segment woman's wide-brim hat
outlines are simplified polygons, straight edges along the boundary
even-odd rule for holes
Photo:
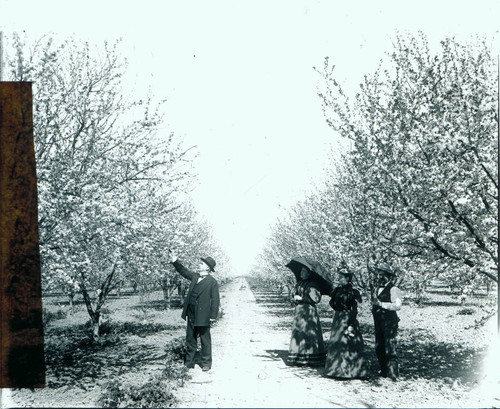
[[[340,267],[337,269],[337,273],[346,276],[351,276],[354,274],[346,268],[344,267]]]
[[[395,277],[396,273],[395,272],[388,264],[380,264],[379,266],[375,267],[375,269],[376,271],[384,274],[390,277]]]
[[[215,271],[214,268],[216,264],[215,260],[212,258],[208,256],[200,259],[209,266],[210,270],[210,271],[214,272]]]

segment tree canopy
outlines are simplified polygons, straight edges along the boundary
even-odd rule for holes
[[[284,227],[281,221],[269,244],[288,259],[298,251],[312,255],[332,270],[343,261],[358,273],[358,277],[369,287],[371,268],[381,262],[387,262],[400,272],[400,279],[416,287],[438,276],[449,282],[460,282],[462,286],[478,284],[487,280],[497,281],[498,263],[498,152],[497,67],[485,40],[477,39],[465,45],[449,37],[440,42],[439,50],[432,52],[424,34],[416,36],[396,36],[393,46],[374,73],[365,76],[356,95],[350,98],[335,77],[335,67],[327,57],[322,68],[317,70],[324,82],[319,94],[326,121],[337,134],[351,141],[350,148],[344,153],[341,165],[331,169],[325,186],[290,211],[291,219]],[[300,247],[288,245],[291,228]],[[273,269],[269,263],[264,269]]]
[[[124,95],[123,82],[127,64],[120,52],[120,42],[98,46],[70,38],[58,44],[50,37],[42,38],[33,45],[17,35],[13,38],[13,54],[8,60],[10,78],[15,81],[33,81],[34,97],[33,106],[39,201],[39,229],[44,290],[60,289],[71,296],[82,291],[97,336],[100,310],[110,291],[132,275],[160,282],[163,275],[174,274],[165,267],[164,253],[180,236],[205,232],[206,246],[215,245],[207,230],[184,204],[185,193],[190,190],[195,176],[193,163],[196,153],[194,148],[186,148],[180,138],[163,128],[164,100],[156,101],[152,94],[131,98]],[[183,212],[190,216],[182,231],[174,227],[183,217]],[[198,252],[200,244],[193,244]]]

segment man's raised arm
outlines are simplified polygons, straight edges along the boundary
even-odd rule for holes
[[[177,256],[169,250],[168,252],[169,256],[169,260],[173,265],[177,272],[187,279],[192,280],[195,275],[196,274],[185,267],[177,260]]]

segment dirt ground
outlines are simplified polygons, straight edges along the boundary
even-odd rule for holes
[[[290,329],[283,325],[283,319],[278,315],[269,314],[267,306],[256,302],[256,298],[245,280],[241,279],[232,283],[225,293],[224,306],[224,320],[212,331],[214,363],[211,372],[205,373],[198,367],[193,370],[192,379],[178,394],[182,407],[198,408],[203,407],[298,407],[302,408],[325,407],[482,407],[500,406],[500,392],[493,396],[495,380],[489,379],[470,391],[465,390],[452,380],[440,384],[431,380],[402,379],[396,382],[385,379],[356,380],[340,381],[322,377],[322,370],[288,367],[285,362],[290,336]]]
[[[181,407],[191,408],[262,407],[297,407],[306,408],[323,407],[500,407],[498,366],[500,362],[498,343],[492,343],[488,355],[469,355],[471,350],[464,346],[477,336],[477,347],[494,338],[496,321],[492,319],[482,330],[458,330],[450,325],[454,322],[473,321],[473,317],[461,316],[458,320],[455,312],[438,320],[432,316],[432,308],[423,308],[416,313],[409,308],[401,311],[401,336],[408,339],[432,332],[433,343],[415,352],[432,360],[440,355],[443,359],[424,368],[419,362],[412,362],[414,344],[401,342],[402,377],[396,382],[374,376],[369,379],[340,381],[322,377],[321,369],[290,367],[285,364],[291,332],[292,308],[283,306],[276,296],[251,287],[245,278],[238,278],[225,286],[221,292],[222,317],[212,329],[213,365],[211,372],[202,372],[198,366],[190,371],[191,379],[174,391]],[[149,361],[120,372],[109,371],[109,377],[101,376],[93,383],[76,386],[73,381],[37,390],[2,390],[2,407],[96,407],[99,394],[110,377],[124,382],[143,381],[156,373],[160,373],[164,365],[160,355],[168,340],[183,335],[185,326],[178,309],[160,312],[144,318],[150,324],[168,322],[169,326],[144,336],[132,335],[126,338],[127,351],[146,351]],[[123,321],[138,319],[136,310],[132,318],[129,300],[114,304],[110,310]],[[327,341],[331,315],[328,310],[322,323]],[[367,327],[369,314],[360,308],[360,324]],[[365,341],[368,349],[373,347],[373,340],[366,334]],[[63,327],[70,322],[61,319],[57,325]],[[86,311],[78,311],[83,321]],[[375,359],[371,356],[373,373]],[[55,382],[52,374],[47,381]],[[477,357],[482,357],[483,366]],[[479,374],[474,371],[481,367]]]
[[[96,355],[96,360],[101,362],[102,367],[97,376],[91,373],[94,368],[91,361],[68,366],[66,371],[58,371],[48,364],[46,370],[46,387],[41,389],[0,389],[2,408],[23,407],[67,407],[71,408],[92,407],[100,407],[97,402],[107,383],[112,380],[117,380],[125,384],[142,384],[152,376],[160,374],[164,367],[164,350],[169,341],[185,335],[185,323],[181,318],[179,309],[156,311],[152,310],[144,311],[137,307],[144,301],[157,302],[163,296],[158,292],[147,296],[146,301],[138,295],[111,298],[105,306],[103,322],[111,318],[117,325],[128,325],[132,327],[130,333],[121,334],[122,339],[118,344],[102,348],[96,351],[74,348],[74,352],[81,352],[91,355]],[[76,305],[76,313],[51,323],[45,333],[61,330],[85,323],[89,318],[82,301]],[[48,354],[55,342],[65,341],[77,343],[78,339],[68,339],[66,332],[59,335],[46,335],[46,346],[45,359],[50,359]],[[53,311],[68,307],[51,300],[44,300],[44,306]]]

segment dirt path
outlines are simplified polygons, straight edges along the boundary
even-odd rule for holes
[[[472,401],[464,401],[463,396],[454,393],[453,388],[445,385],[425,385],[426,390],[420,391],[414,382],[401,380],[395,383],[385,379],[366,381],[357,380],[339,381],[321,377],[321,370],[286,366],[284,359],[289,344],[290,330],[284,329],[276,330],[279,318],[266,313],[266,307],[258,304],[245,279],[241,278],[228,285],[222,295],[223,318],[212,331],[213,353],[213,369],[206,374],[197,366],[192,372],[192,379],[176,394],[180,400],[179,407],[303,407],[467,407]]]
[[[345,407],[346,386],[340,383],[334,385],[331,380],[321,378],[317,370],[287,367],[281,357],[288,348],[289,338],[289,331],[272,330],[274,317],[267,316],[264,307],[257,304],[254,296],[245,280],[242,278],[229,284],[223,294],[224,319],[212,330],[214,363],[210,373],[204,373],[198,366],[192,373],[192,380],[178,394],[182,407]],[[364,406],[362,400],[355,400],[355,406]],[[349,388],[352,394],[353,385],[362,381],[353,381]],[[312,391],[322,390],[321,395]]]

